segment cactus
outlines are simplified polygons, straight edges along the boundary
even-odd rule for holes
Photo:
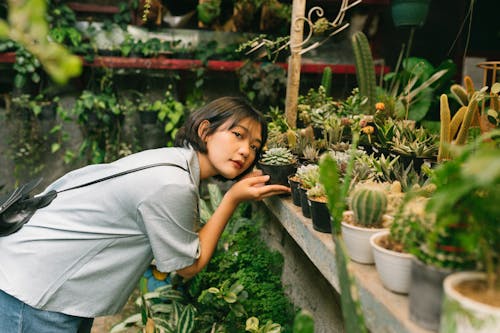
[[[454,140],[462,123],[464,117],[468,109],[468,107],[466,106],[462,106],[455,114],[451,120],[450,125],[450,132],[449,130],[450,137],[450,141]]]
[[[464,87],[458,84],[453,84],[450,89],[452,93],[459,103],[463,106],[467,106],[469,103],[469,97],[467,92]]]
[[[449,152],[448,147],[451,143],[450,132],[450,126],[451,118],[449,105],[448,98],[446,94],[442,94],[440,97],[440,141],[437,160],[440,161],[449,159]]]
[[[372,185],[363,184],[363,185],[357,187],[351,195],[350,198],[350,206],[353,211],[356,223],[357,223],[365,227],[378,227],[382,222],[382,217],[387,208],[387,195],[382,188]]]
[[[375,109],[374,107],[376,102],[376,80],[373,59],[367,37],[363,32],[359,31],[352,35],[352,45],[355,57],[357,81],[358,82],[360,94],[368,98],[368,101],[365,105],[367,114],[373,114]]]
[[[274,165],[287,165],[296,163],[295,157],[288,148],[280,147],[271,148],[265,152],[260,160],[261,164]]]
[[[330,67],[325,67],[322,74],[321,86],[323,86],[324,87],[326,96],[330,96],[331,92],[332,78],[332,71]]]
[[[471,126],[473,119],[477,114],[478,102],[477,98],[473,97],[470,102],[466,113],[463,119],[462,124],[458,133],[455,143],[459,145],[464,145],[466,142],[468,134],[468,131]]]

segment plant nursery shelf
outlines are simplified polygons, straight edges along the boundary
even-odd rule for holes
[[[384,288],[380,280],[374,265],[365,265],[351,262],[353,273],[356,279],[360,294],[362,308],[364,313],[366,324],[371,332],[416,333],[427,333],[432,332],[416,325],[409,319],[408,306],[408,296],[393,293]],[[311,219],[303,217],[300,207],[295,206],[289,198],[272,197],[264,199],[264,203],[275,216],[283,227],[336,291],[340,294],[340,288],[336,263],[334,245],[331,234],[317,232],[313,228]]]
[[[231,61],[209,60],[205,66],[201,60],[189,59],[153,58],[108,57],[100,56],[96,56],[93,62],[84,62],[85,66],[97,67],[120,68],[133,68],[154,69],[177,70],[189,70],[197,68],[204,67],[211,71],[234,72],[244,65],[245,61]],[[331,67],[333,74],[348,74],[352,75],[356,73],[355,65],[349,64],[336,64],[314,63],[302,63],[301,70],[302,73],[322,73],[326,67]],[[11,63],[15,62],[15,52],[0,53],[0,63]],[[376,66],[376,73],[387,73],[390,69],[386,66]],[[285,63],[278,63],[278,65],[286,69],[289,66]]]

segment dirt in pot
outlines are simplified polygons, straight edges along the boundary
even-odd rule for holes
[[[489,305],[495,307],[500,307],[500,291],[493,289],[488,289],[486,280],[477,280],[471,280],[463,281],[458,284],[454,286],[454,289],[461,294],[466,297],[481,303]]]
[[[400,253],[405,253],[403,250],[403,245],[399,243],[392,240],[389,236],[390,235],[384,235],[386,236],[379,237],[376,241],[377,245],[378,245],[388,250]]]

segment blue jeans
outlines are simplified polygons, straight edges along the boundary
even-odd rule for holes
[[[36,309],[0,290],[0,333],[90,333],[93,322],[93,318],[85,318],[68,315],[61,313]]]

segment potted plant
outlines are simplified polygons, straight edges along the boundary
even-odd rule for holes
[[[288,187],[288,176],[294,174],[297,169],[296,164],[297,161],[295,156],[291,153],[290,149],[283,147],[276,147],[268,149],[264,152],[258,163],[259,166],[264,173],[270,175],[269,184],[280,184]]]
[[[331,233],[331,227],[330,214],[327,205],[327,201],[326,192],[323,185],[318,181],[315,186],[308,190],[307,191],[307,197],[310,210],[313,227],[317,231],[325,233]],[[318,175],[319,178],[319,172]]]
[[[498,187],[499,178],[498,167],[499,160],[498,139],[496,141],[465,145],[462,153],[437,167],[432,174],[430,181],[435,190],[427,194],[429,198],[425,206],[425,215],[420,224],[415,224],[410,232],[414,235],[409,239],[409,251],[416,257],[412,262],[412,275],[409,296],[410,319],[424,328],[438,330],[441,318],[446,317],[448,328],[457,323],[455,315],[441,314],[443,298],[443,281],[452,273],[476,269],[489,272],[492,282],[498,275],[498,258],[499,236],[498,225],[495,219],[490,219],[499,213],[497,200],[499,192]],[[498,290],[490,280],[490,290]],[[491,133],[490,139],[499,135],[497,131]],[[476,283],[485,286],[485,281]],[[474,294],[481,294],[475,290]]]
[[[429,214],[436,214],[436,226],[429,236],[431,240],[451,227],[459,225],[464,229],[459,236],[454,237],[458,246],[463,248],[465,255],[471,254],[476,261],[475,272],[455,272],[444,279],[444,297],[441,317],[440,332],[492,332],[498,330],[500,323],[500,231],[498,223],[500,212],[498,201],[500,194],[500,168],[499,131],[495,130],[480,138],[479,143],[466,145],[460,154],[437,169],[433,175],[433,180],[436,188],[426,208]]]
[[[387,195],[380,183],[370,182],[361,182],[356,185],[350,195],[348,200],[350,210],[344,212],[341,224],[342,235],[345,242],[347,251],[351,259],[359,263],[368,264],[374,264],[373,254],[370,245],[369,240],[372,235],[387,228],[391,218],[385,215],[388,201]]]
[[[374,234],[370,237],[370,242],[373,252],[376,268],[383,285],[390,291],[398,293],[407,294],[409,290],[411,273],[410,272],[413,255],[409,253],[405,246],[405,238],[411,235],[409,231],[413,223],[419,223],[416,217],[423,209],[424,201],[419,197],[411,201],[405,202],[403,206],[400,201],[398,212],[394,218],[389,230],[380,231]],[[391,186],[391,192],[398,200],[402,199],[403,193],[399,182],[394,182]]]
[[[319,179],[319,166],[316,164],[309,164],[304,166],[303,166],[298,169],[296,175],[299,181],[299,187],[300,203],[303,216],[307,218],[311,218],[311,213],[308,201],[307,195],[307,191],[312,188],[318,183]]]

